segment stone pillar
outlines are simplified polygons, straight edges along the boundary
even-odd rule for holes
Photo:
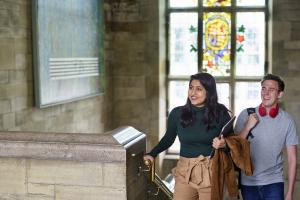
[[[273,27],[271,28],[272,38],[272,73],[279,75],[284,79],[286,86],[283,102],[284,109],[294,118],[297,126],[298,134],[300,130],[300,90],[299,86],[300,64],[300,13],[300,5],[298,0],[273,0],[273,6],[272,19]],[[299,172],[296,181],[295,190],[293,199],[300,199],[300,174]],[[287,188],[287,158],[285,158],[285,174],[286,180],[285,185]],[[297,170],[300,171],[300,157],[298,152]]]

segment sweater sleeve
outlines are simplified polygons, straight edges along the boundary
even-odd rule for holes
[[[156,157],[158,154],[167,149],[173,144],[176,138],[177,134],[177,123],[179,119],[179,115],[178,114],[179,108],[174,108],[170,113],[167,123],[167,129],[165,134],[158,144],[147,154],[151,155],[152,157]]]

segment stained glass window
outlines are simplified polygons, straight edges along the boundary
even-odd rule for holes
[[[231,18],[229,13],[211,12],[207,12],[209,13],[204,13],[203,18],[203,67],[204,70],[213,75],[220,76],[228,76],[230,72],[230,56],[231,26]]]

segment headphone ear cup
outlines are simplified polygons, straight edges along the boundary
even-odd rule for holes
[[[258,109],[260,116],[266,116],[267,114],[267,110],[266,112],[265,106],[264,108],[261,104],[259,107],[259,111]]]
[[[275,118],[277,115],[279,111],[279,106],[277,105],[276,107],[271,109],[269,112],[269,116],[273,118]]]

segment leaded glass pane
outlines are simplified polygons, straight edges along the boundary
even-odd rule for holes
[[[265,17],[263,12],[237,12],[236,48],[236,76],[262,76],[264,73],[265,51]]]
[[[208,13],[204,13],[203,20],[203,69],[209,73],[215,76],[228,76],[230,73],[230,44],[231,38],[230,40],[231,34],[231,17],[229,13],[219,12],[210,12]]]
[[[169,112],[174,108],[178,106],[181,106],[185,104],[188,96],[189,81],[170,81],[169,84],[169,89],[168,93],[169,104],[168,108]],[[178,138],[179,137],[177,137],[173,145],[168,149],[168,153],[179,153],[180,149],[180,144]]]
[[[197,31],[195,32],[193,27],[197,27],[198,13],[172,13],[170,16],[170,44],[169,42],[170,48],[170,75],[188,75],[193,74],[197,72],[197,61],[198,63],[197,54],[197,38]]]
[[[265,6],[265,0],[237,0],[237,6]]]
[[[174,7],[178,8],[187,7],[196,7],[198,4],[198,0],[169,0],[169,4],[171,8]]]
[[[235,92],[235,115],[237,115],[244,109],[250,107],[255,107],[259,105],[261,99],[260,96],[260,88],[261,90],[260,82],[238,82],[236,83]]]
[[[177,136],[174,142],[170,148],[169,146],[168,153],[173,154],[178,154],[180,151],[180,144],[179,139]]]
[[[188,96],[189,81],[170,81],[169,84],[169,89],[168,93],[169,93],[168,97],[169,101],[169,105],[168,110],[170,111],[174,108],[178,106],[181,106],[185,104]]]
[[[230,6],[231,4],[231,0],[203,0],[203,6],[208,7],[219,7]]]
[[[230,108],[230,99],[229,84],[227,83],[217,83],[216,86],[217,86],[218,102],[224,104],[229,110]]]

